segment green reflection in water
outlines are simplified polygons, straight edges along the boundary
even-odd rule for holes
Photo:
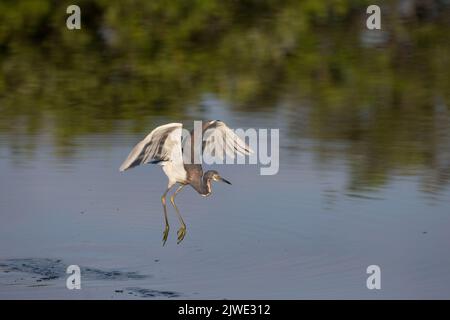
[[[385,1],[382,7],[382,32],[365,30],[365,9],[370,1],[347,0],[265,1],[77,1],[82,11],[82,31],[70,31],[65,28],[65,10],[70,1],[1,1],[0,6],[0,112],[0,132],[13,151],[31,158],[39,135],[43,133],[52,136],[59,158],[72,157],[74,139],[83,135],[113,133],[119,121],[126,120],[126,130],[145,133],[156,115],[175,120],[188,118],[188,106],[198,105],[206,93],[212,94],[227,104],[231,109],[251,116],[254,112],[285,112],[289,138],[304,138],[310,138],[317,142],[315,152],[319,162],[325,163],[337,156],[348,158],[351,170],[351,189],[383,185],[393,173],[406,174],[417,169],[425,171],[424,190],[432,190],[448,185],[450,166],[449,146],[450,60],[450,15],[448,1]],[[329,145],[334,143],[346,145],[338,151],[330,151]]]

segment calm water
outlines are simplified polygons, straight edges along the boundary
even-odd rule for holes
[[[49,5],[32,9],[36,16],[14,20],[15,14],[4,15],[17,23],[4,23],[0,43],[0,298],[189,298],[450,298],[450,49],[449,6],[424,8],[420,14],[400,12],[386,4],[382,32],[370,33],[364,28],[365,0],[337,8],[315,0],[320,5],[309,7],[310,1],[260,5],[218,1],[210,6],[194,5],[188,8],[175,4],[169,9],[157,2],[139,2],[135,10],[116,3],[106,7],[94,0],[81,32],[71,32],[56,25],[63,8],[49,1]],[[159,166],[147,165],[120,174],[118,168],[133,146],[157,125],[180,121],[189,126],[197,119],[221,119],[234,128],[280,128],[280,171],[274,176],[261,176],[258,165],[214,166],[233,185],[213,184],[213,195],[205,199],[187,187],[176,199],[188,227],[185,241],[176,246],[178,223],[172,207],[169,211],[171,230],[166,246],[162,247],[163,216],[160,198],[168,181]],[[82,290],[67,290],[65,268],[74,263],[82,268]],[[381,266],[381,290],[366,289],[366,268],[370,265]],[[12,6],[1,9],[22,14]]]
[[[158,166],[140,167],[122,174],[117,169],[133,144],[143,136],[123,133],[85,136],[74,143],[75,157],[65,163],[57,159],[48,137],[33,137],[40,142],[32,161],[16,161],[12,150],[8,149],[6,138],[2,137],[0,169],[2,173],[0,210],[2,217],[0,228],[0,255],[3,259],[0,276],[0,298],[98,298],[167,297],[167,291],[184,298],[450,298],[449,212],[450,190],[434,186],[434,171],[418,167],[405,174],[391,172],[388,182],[377,188],[353,189],[352,184],[352,169],[359,157],[342,156],[342,151],[349,147],[344,143],[323,145],[312,139],[291,138],[281,126],[280,174],[260,177],[258,166],[219,166],[219,171],[234,185],[214,184],[214,194],[205,200],[188,187],[177,199],[188,226],[188,235],[181,245],[176,245],[177,220],[172,209],[170,217],[172,227],[167,246],[161,247],[163,224],[160,198],[167,180]],[[87,277],[82,283],[82,290],[76,292],[65,289],[64,267],[75,263],[84,268],[94,268],[108,272],[137,272],[142,278]],[[257,118],[216,109],[212,104],[210,118],[220,117],[230,125],[259,124],[263,127],[275,127],[281,123],[266,113]],[[374,292],[366,289],[366,266],[377,263],[382,269],[382,291]],[[50,266],[56,270],[55,279],[41,280]],[[329,161],[321,161],[317,153],[318,148],[329,155]],[[29,259],[20,262],[8,259]],[[161,124],[166,119],[156,119]]]

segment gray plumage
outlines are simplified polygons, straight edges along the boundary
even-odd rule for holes
[[[120,167],[120,172],[142,164],[152,163],[161,165],[169,180],[167,189],[161,197],[166,225],[163,235],[163,246],[167,239],[169,228],[166,205],[166,195],[174,185],[179,184],[178,188],[170,198],[171,202],[174,207],[181,225],[178,231],[178,244],[183,240],[186,232],[186,226],[174,201],[176,194],[181,191],[184,186],[191,185],[201,196],[207,196],[211,194],[211,181],[221,181],[230,184],[230,182],[221,177],[217,171],[211,170],[203,173],[202,165],[197,160],[200,154],[214,156],[222,159],[226,156],[234,158],[237,154],[248,155],[253,152],[224,122],[217,120],[203,122],[202,129],[202,137],[201,150],[197,147],[195,133],[192,129],[190,137],[186,137],[182,142],[182,123],[171,123],[157,127],[135,146]]]

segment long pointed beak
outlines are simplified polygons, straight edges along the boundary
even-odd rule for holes
[[[221,177],[220,180],[230,185],[232,185],[231,182],[230,182],[227,180]]]

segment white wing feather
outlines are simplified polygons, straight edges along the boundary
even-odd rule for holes
[[[152,162],[150,161],[160,162],[171,161],[177,163],[182,163],[181,137],[182,131],[182,123],[171,123],[169,124],[163,125],[156,128],[134,147],[126,159],[120,167],[119,171],[124,171],[128,169],[142,164]]]
[[[237,154],[242,155],[249,155],[254,152],[250,147],[223,122],[218,120],[214,120],[209,122],[204,128],[203,133],[203,155],[207,154],[207,155],[224,159],[226,155],[233,159]]]

